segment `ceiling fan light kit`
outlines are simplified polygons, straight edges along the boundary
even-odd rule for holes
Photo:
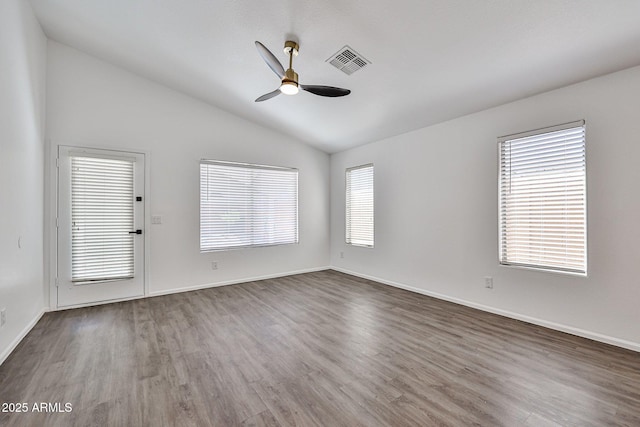
[[[350,90],[330,86],[308,85],[300,85],[298,82],[298,75],[292,68],[293,57],[298,55],[299,51],[299,45],[293,41],[286,41],[284,47],[284,52],[289,58],[289,68],[285,71],[282,65],[272,53],[260,42],[256,40],[255,45],[260,55],[268,66],[281,80],[281,84],[279,88],[256,99],[255,102],[260,102],[274,97],[282,93],[288,95],[294,95],[298,93],[300,89],[320,96],[331,97],[339,97],[348,95]]]
[[[298,78],[298,74],[290,68],[285,71],[285,76],[282,80],[282,83],[280,87],[280,91],[284,94],[289,95],[296,95],[299,91]]]

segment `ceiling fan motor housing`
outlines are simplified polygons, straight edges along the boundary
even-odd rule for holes
[[[284,78],[282,79],[282,83],[294,83],[297,87],[298,85],[298,73],[297,73],[292,69],[290,68],[286,70]]]
[[[279,89],[284,94],[289,95],[293,95],[297,94],[299,90],[298,80],[298,74],[292,70],[294,69],[289,68],[285,73],[285,77],[283,77],[281,85]]]

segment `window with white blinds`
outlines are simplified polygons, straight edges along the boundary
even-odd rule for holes
[[[298,243],[298,169],[215,161],[200,161],[200,250],[204,251]]]
[[[352,168],[346,169],[346,243],[354,245],[372,247],[374,246],[374,172],[373,165],[369,164]]]
[[[584,120],[536,131],[499,138],[500,164],[500,200],[499,204],[500,218],[500,263],[506,264],[585,274],[587,269],[586,248],[586,182],[585,129]]]
[[[134,161],[87,157],[71,156],[71,252],[72,282],[86,282],[132,278],[134,274],[134,246],[133,235],[129,233],[134,227]]]

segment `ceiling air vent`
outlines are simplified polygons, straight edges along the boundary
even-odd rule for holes
[[[347,45],[346,45],[324,62],[329,62],[329,63],[345,73],[345,74],[350,75],[362,68],[371,63],[353,49]]]

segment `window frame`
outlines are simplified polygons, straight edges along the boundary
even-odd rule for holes
[[[369,163],[351,167],[345,169],[345,230],[344,234],[345,238],[345,243],[351,246],[369,248],[374,248],[375,244],[375,169],[373,163]],[[372,230],[371,243],[370,245],[351,242],[348,233],[347,223],[348,223],[347,217],[348,213],[347,206],[349,181],[349,173],[352,171],[365,168],[371,168],[372,172],[371,184],[372,186],[372,219],[373,223]]]
[[[498,261],[501,266],[540,271],[585,277],[588,276],[588,197],[587,170],[587,155],[586,136],[587,132],[585,120],[579,120],[570,122],[507,135],[498,137],[497,152],[498,163],[497,167],[498,211]],[[584,187],[583,207],[584,219],[584,258],[583,260],[584,270],[575,269],[539,264],[509,262],[503,259],[503,216],[502,207],[503,203],[502,180],[502,144],[508,141],[565,130],[573,129],[573,128],[583,127],[584,173],[583,177]]]
[[[277,166],[218,160],[201,159],[198,166],[199,176],[199,244],[200,253],[204,253],[265,247],[281,246],[293,244],[298,244],[300,240],[299,219],[299,169],[290,167]],[[227,167],[235,167],[247,170],[250,169],[293,172],[295,176],[295,240],[288,242],[267,243],[259,244],[243,244],[204,248],[202,242],[203,235],[202,232],[202,178],[200,177],[203,165],[215,165]],[[255,235],[251,234],[251,240],[255,240]]]

